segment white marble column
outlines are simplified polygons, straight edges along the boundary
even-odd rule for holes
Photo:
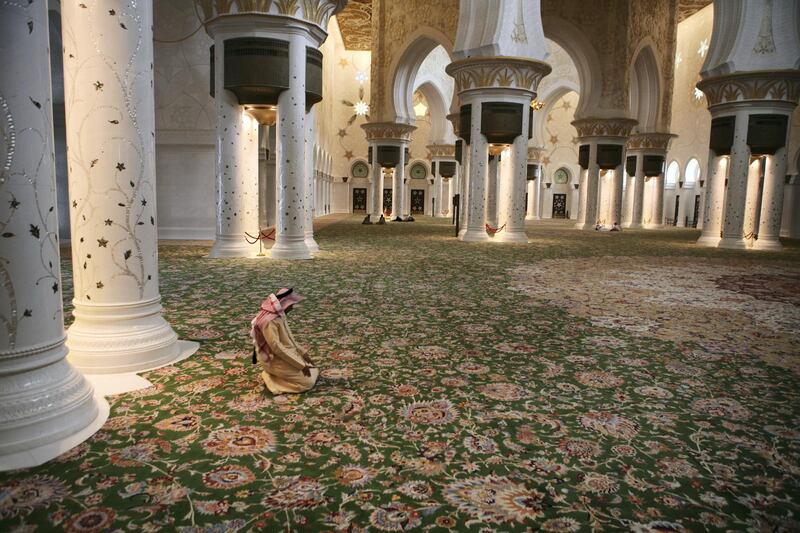
[[[781,227],[784,198],[785,178],[787,170],[787,150],[783,146],[773,155],[767,155],[761,206],[760,220],[757,239],[753,245],[753,249],[778,251],[783,248],[779,240]]]
[[[439,168],[441,161],[436,160],[436,170],[434,176],[434,187],[433,191],[434,203],[434,217],[442,217],[443,197],[442,191],[443,180]]]
[[[525,220],[537,220],[537,215],[535,209],[536,181],[537,180],[529,180],[526,184],[527,196],[526,215]]]
[[[266,172],[267,172],[266,179],[266,227],[275,227],[277,222],[276,213],[277,207],[276,184],[276,167],[277,129],[276,124],[268,127],[269,132],[268,145],[268,153],[269,157],[267,161]]]
[[[69,359],[75,366],[87,373],[114,373],[144,371],[171,363],[196,351],[197,343],[179,343],[176,334],[161,315],[157,248],[153,71],[152,2],[126,3],[111,17],[105,3],[65,2],[61,7],[64,57],[66,125],[69,165],[69,191],[71,210],[71,235],[74,287],[75,320],[68,332]],[[252,176],[254,194],[251,214],[254,226],[258,226],[257,193],[257,153],[253,151]],[[253,145],[257,150],[257,130],[253,126]]]
[[[664,175],[662,171],[658,176],[653,177],[653,205],[652,207],[653,217],[647,228],[653,229],[663,227],[664,221]]]
[[[219,32],[215,38],[215,101],[217,114],[216,133],[216,239],[209,253],[209,258],[256,257],[260,246],[247,243],[245,233],[256,236],[260,228],[259,220],[258,121],[245,112],[234,93],[224,89],[224,40],[230,36]]]
[[[581,169],[579,177],[579,194],[577,220],[575,227],[578,229],[584,229],[586,222],[586,208],[588,173],[588,169]]]
[[[751,160],[748,169],[745,210],[744,209],[743,237],[748,247],[752,247],[756,235],[758,230],[757,219],[759,213],[760,195],[760,183],[762,172],[762,158],[758,157]]]
[[[382,214],[383,182],[383,174],[381,166],[377,162],[377,145],[373,145],[373,163],[371,166],[371,181],[370,185],[371,193],[371,208],[370,213],[372,222],[377,222]]]
[[[525,194],[527,182],[528,140],[528,129],[529,113],[523,113],[522,130],[523,134],[516,137],[511,147],[504,151],[504,156],[509,158],[508,162],[503,162],[504,169],[503,178],[499,184],[498,201],[498,224],[505,227],[493,237],[497,242],[527,243],[528,239],[525,229],[526,204],[525,199]],[[528,98],[523,101],[523,109],[529,109],[531,100]]]
[[[729,160],[728,156],[716,156],[715,152],[709,150],[709,170],[706,181],[706,199],[704,209],[702,233],[697,242],[699,245],[715,247],[719,244],[721,237],[722,218],[726,187],[725,182],[727,175],[727,168]]]
[[[633,186],[632,197],[632,213],[629,228],[643,228],[643,212],[645,184],[645,176],[643,168],[643,164],[644,154],[637,154],[635,176],[632,183],[629,182],[629,187]]]
[[[597,223],[598,215],[598,199],[600,176],[600,169],[597,163],[597,143],[593,141],[590,145],[589,167],[587,172],[586,185],[586,200],[584,214],[585,212],[585,223],[582,229],[593,229]]]
[[[35,466],[53,458],[83,441],[100,428],[108,415],[108,404],[100,397],[95,399],[93,389],[83,376],[67,361],[63,320],[51,93],[47,3],[41,0],[0,4],[0,65],[4,66],[0,80],[0,152],[3,164],[0,168],[0,298],[0,458],[0,471]]]
[[[465,232],[458,237],[462,240],[468,242],[483,242],[491,240],[485,230],[486,219],[485,209],[486,201],[486,189],[488,165],[488,144],[486,138],[481,132],[481,101],[477,99],[472,99],[469,156],[469,183],[467,203],[467,216]]]
[[[305,226],[306,217],[305,210],[305,169],[306,165],[305,150],[306,126],[305,94],[306,82],[306,51],[307,41],[302,35],[290,34],[288,38],[289,42],[289,88],[281,93],[278,98],[278,115],[277,142],[278,146],[277,185],[277,226],[274,245],[270,251],[270,256],[275,259],[311,259],[311,251],[306,243]]]
[[[405,170],[406,162],[405,143],[400,145],[400,156],[398,164],[395,170],[395,176],[393,196],[393,205],[397,204],[397,216],[403,217],[409,215],[406,211],[405,194]],[[394,219],[394,212],[392,217]]]
[[[497,205],[498,174],[500,165],[501,154],[489,155],[488,162],[488,169],[486,182],[485,205],[485,215],[486,223],[493,227],[498,227]]]
[[[446,215],[448,218],[452,218],[453,210],[453,204],[455,193],[456,195],[457,179],[455,175],[448,179],[446,184],[447,188],[447,192],[445,196]]]
[[[621,226],[624,228],[630,228],[632,224],[634,207],[636,184],[638,181],[635,174],[631,176],[627,174],[627,165],[624,169],[626,180],[626,184],[623,195],[623,204]],[[639,158],[637,155],[636,162],[638,163]]]
[[[747,199],[747,189],[750,161],[750,149],[747,143],[748,114],[744,109],[736,112],[733,147],[732,145],[728,173],[728,184],[725,196],[725,205],[722,237],[718,246],[722,248],[746,249],[747,245],[743,237],[745,208]]]
[[[612,196],[610,217],[609,224],[621,224],[622,220],[623,181],[623,176],[625,161],[625,153],[623,150],[622,159],[622,163],[615,168],[611,181],[612,191]]]
[[[464,166],[460,165],[461,180],[459,215],[459,239],[464,232],[466,232],[468,213],[468,202],[470,186],[470,166],[469,155],[471,152],[470,146],[466,144],[463,144],[463,149],[466,156],[464,159]]]
[[[262,229],[269,227],[268,218],[268,204],[267,200],[268,196],[267,192],[268,184],[268,172],[269,152],[268,148],[269,144],[269,126],[259,126],[258,135],[258,215],[259,227]]]
[[[305,218],[304,224],[305,228],[305,245],[311,253],[318,252],[320,249],[314,237],[313,223],[314,187],[315,176],[317,171],[315,163],[315,152],[314,147],[315,141],[316,125],[315,114],[313,109],[305,115],[305,149],[306,165],[304,178],[305,182],[304,210]]]

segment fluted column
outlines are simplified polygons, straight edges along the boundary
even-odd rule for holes
[[[0,65],[4,66],[0,80],[0,150],[4,163],[0,168],[0,312],[0,470],[30,467],[45,462],[84,440],[101,427],[108,414],[108,406],[102,398],[95,400],[93,389],[80,373],[67,361],[63,320],[54,153],[47,4],[39,1],[0,4]]]
[[[784,146],[774,154],[766,156],[766,164],[762,194],[761,209],[757,240],[753,243],[753,249],[778,251],[783,248],[779,240],[781,227],[784,196],[785,179],[787,168],[787,151]]]
[[[156,205],[152,25],[152,2],[128,2],[111,17],[105,3],[65,2],[61,8],[64,56],[66,124],[69,168],[75,319],[67,334],[71,362],[81,370],[91,373],[112,373],[142,371],[173,362],[197,349],[197,343],[179,343],[176,334],[162,316],[159,289],[156,219]],[[252,220],[257,227],[257,154],[254,150],[251,176],[254,190]],[[257,150],[257,131],[253,129],[252,146]]]

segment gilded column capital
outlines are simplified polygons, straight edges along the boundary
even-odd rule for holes
[[[431,158],[439,158],[454,159],[455,155],[455,144],[433,144],[426,147],[430,154]]]
[[[796,105],[800,99],[800,69],[788,69],[786,70],[739,72],[705,79],[698,82],[697,87],[705,94],[709,109],[717,106],[742,102],[766,101],[781,102]]]
[[[275,15],[300,19],[315,24],[325,30],[331,17],[344,9],[348,0],[195,0],[202,12],[206,23],[220,16],[235,15]]]
[[[533,163],[539,164],[541,160],[542,155],[545,149],[541,147],[528,147],[528,162]]]
[[[455,61],[449,64],[445,70],[455,81],[456,93],[460,94],[465,91],[494,88],[510,89],[530,92],[535,94],[542,78],[551,72],[551,67],[546,63],[532,59],[517,57],[474,57]]]
[[[627,118],[584,118],[575,120],[571,123],[577,130],[579,138],[592,137],[605,137],[628,138],[633,127],[639,123],[636,120]]]
[[[666,152],[671,142],[677,135],[669,133],[654,132],[652,133],[636,133],[630,135],[626,144],[626,150],[631,151],[653,151]]]
[[[402,123],[384,122],[362,123],[361,128],[365,131],[368,142],[388,141],[399,142],[410,142],[412,133],[417,129],[416,126]]]

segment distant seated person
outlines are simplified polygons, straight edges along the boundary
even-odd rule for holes
[[[383,214],[381,214],[379,219],[377,223],[378,225],[382,225],[387,223],[386,222],[385,218]]]
[[[595,228],[596,231],[606,232],[611,230],[603,225],[604,224],[598,223]]]
[[[370,215],[366,215],[362,222],[362,224],[368,225],[373,223],[370,221]]]
[[[271,294],[262,302],[260,312],[251,322],[251,338],[254,345],[254,363],[258,361],[262,368],[261,376],[266,386],[273,394],[298,393],[310,390],[315,384],[319,375],[319,370],[308,355],[308,349],[297,343],[287,322],[286,314],[304,298],[289,288],[282,288]]]
[[[614,222],[614,223],[611,228],[610,231],[618,231],[616,232],[622,231],[622,229],[618,222]]]
[[[411,215],[409,215],[404,218],[405,223],[406,222],[414,222],[415,220],[413,216]]]
[[[393,220],[393,222],[403,222],[404,220],[401,216],[397,215]]]

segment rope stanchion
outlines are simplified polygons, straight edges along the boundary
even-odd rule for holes
[[[498,228],[493,227],[488,224],[488,223],[484,225],[486,230],[489,234],[493,235],[503,230],[506,226],[506,224]]]
[[[274,228],[267,233],[262,229],[256,237],[246,232],[244,233],[245,239],[251,245],[257,242],[259,243],[259,252],[258,256],[263,256],[263,241],[268,239],[269,240],[275,241],[275,230]]]

